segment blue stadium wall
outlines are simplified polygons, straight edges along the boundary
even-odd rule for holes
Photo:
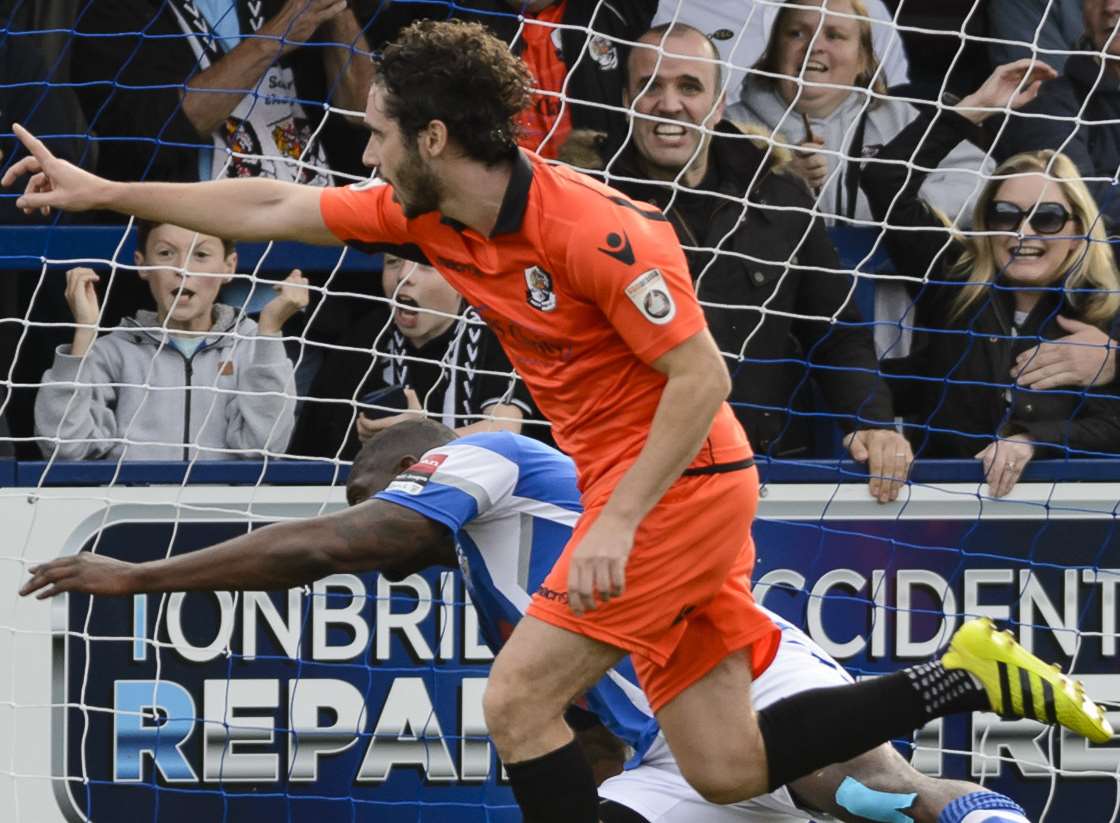
[[[0,651],[13,665],[10,687],[0,683],[0,701],[17,708],[1,714],[21,756],[8,787],[18,821],[241,820],[502,823],[518,819],[482,722],[480,699],[490,656],[457,572],[439,569],[394,585],[376,575],[336,575],[304,590],[239,596],[204,593],[112,599],[69,596],[45,603],[14,600],[24,565],[0,563],[3,588]],[[859,676],[889,671],[935,653],[964,612],[1007,620],[1027,646],[1081,675],[1098,698],[1120,704],[1116,594],[1120,579],[1116,513],[1120,466],[1093,466],[1098,482],[1022,483],[1007,502],[982,499],[970,464],[922,467],[904,503],[878,507],[848,465],[810,466],[768,466],[759,523],[756,595],[799,624]],[[343,505],[333,468],[282,463],[194,466],[159,464],[125,466],[110,487],[115,465],[0,463],[0,514],[12,558],[29,563],[83,549],[134,561],[192,550],[276,519],[314,515]],[[1110,821],[1116,809],[1120,748],[1092,745],[1031,723],[979,715],[931,725],[906,749],[926,773],[979,780],[1018,799],[1036,820],[1047,806],[1047,821]],[[1032,467],[1036,478],[1064,473],[1061,465]]]

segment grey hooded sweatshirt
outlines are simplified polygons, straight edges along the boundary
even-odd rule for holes
[[[895,99],[882,99],[877,107],[867,109],[864,94],[852,93],[826,118],[809,117],[814,137],[823,141],[829,171],[829,176],[818,198],[818,207],[829,223],[837,215],[871,223],[873,219],[866,196],[850,177],[859,171],[849,162],[838,170],[842,157],[871,158],[919,115],[909,103]],[[959,225],[971,226],[971,204],[995,166],[978,147],[963,141],[926,180],[922,188],[922,196],[954,221],[963,210]],[[770,84],[747,77],[740,102],[729,107],[727,117],[732,120],[762,125],[795,147],[807,139],[803,119]],[[862,147],[852,146],[861,118],[865,118]]]
[[[286,449],[294,424],[295,392],[294,369],[279,338],[259,337],[256,324],[227,305],[214,304],[214,326],[190,359],[175,347],[153,311],[141,311],[124,321],[121,328],[97,339],[84,358],[71,355],[69,345],[59,347],[52,367],[45,374],[35,402],[35,429],[45,456],[61,459],[214,460],[258,457],[263,449],[275,454]]]

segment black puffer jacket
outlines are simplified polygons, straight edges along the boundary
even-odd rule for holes
[[[727,358],[733,378],[732,403],[757,452],[782,457],[832,456],[815,452],[810,417],[789,412],[820,412],[813,402],[812,383],[820,387],[827,409],[845,431],[891,425],[893,410],[888,390],[879,377],[871,333],[850,298],[853,278],[843,273],[836,252],[821,222],[809,218],[813,200],[800,179],[781,170],[773,155],[766,153],[726,120],[716,128],[727,136],[712,140],[711,157],[717,197],[707,192],[697,195],[717,203],[706,225],[694,226],[667,184],[623,180],[643,177],[631,145],[611,168],[611,184],[632,197],[659,205],[671,220],[689,258],[689,263],[712,333]],[[749,203],[744,215],[742,196],[750,188]]]
[[[1013,113],[996,146],[997,156],[1002,160],[1016,153],[1045,149],[1060,150],[1071,158],[1084,176],[1108,178],[1089,185],[1111,227],[1120,224],[1120,190],[1109,182],[1120,168],[1120,80],[1103,72],[1100,62],[1089,55],[1073,54],[1066,62],[1064,72],[1057,78],[1044,84],[1038,97],[1022,109],[1023,114]]]
[[[615,148],[627,135],[627,122],[621,110],[624,79],[625,42],[633,42],[649,28],[658,5],[657,0],[567,0],[562,20],[561,49],[569,74],[566,94],[574,129],[589,129],[609,134],[610,147]],[[512,44],[522,28],[519,16],[507,0],[462,0],[454,5],[441,0],[419,0],[415,2],[382,1],[372,3],[374,12],[367,36],[373,49],[394,38],[401,28],[416,19],[438,19],[451,17],[483,23],[505,42]],[[603,108],[603,104],[619,108],[615,110]]]
[[[897,227],[926,228],[930,231],[886,230],[885,241],[899,273],[921,277],[927,272],[932,283],[913,284],[919,329],[912,355],[890,367],[897,376],[896,395],[905,414],[918,425],[910,432],[920,457],[971,458],[999,435],[1026,434],[1036,443],[1036,457],[1095,456],[1120,452],[1120,401],[1113,388],[1087,391],[1077,387],[1038,391],[1016,386],[1009,372],[1017,355],[1042,341],[1067,335],[1057,323],[1056,316],[1078,317],[1060,290],[1046,292],[1019,329],[1014,327],[1014,295],[1010,289],[992,289],[956,318],[950,317],[963,278],[951,272],[964,247],[949,240],[945,227],[918,195],[924,168],[934,168],[952,148],[975,132],[971,122],[947,110],[931,126],[929,114],[921,116],[879,152],[878,160],[907,160],[910,165],[870,162],[860,179],[876,219]]]

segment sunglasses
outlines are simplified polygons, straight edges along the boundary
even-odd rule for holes
[[[1062,204],[1055,202],[1042,202],[1033,208],[1023,209],[1016,204],[1005,201],[992,201],[986,210],[986,222],[989,229],[996,231],[1018,231],[1028,216],[1031,228],[1039,234],[1058,234],[1070,220],[1076,219]]]

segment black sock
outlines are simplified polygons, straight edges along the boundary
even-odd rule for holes
[[[524,823],[598,823],[598,807],[599,801],[592,771],[577,740],[573,739],[570,743],[552,752],[534,759],[505,765],[512,789],[523,814]]]
[[[922,664],[899,672],[849,685],[809,690],[779,701],[758,712],[758,720],[766,748],[770,791],[827,765],[846,761],[896,737],[908,736],[931,720],[953,713],[989,709],[990,705],[985,692],[966,671],[944,669],[940,662]]]

